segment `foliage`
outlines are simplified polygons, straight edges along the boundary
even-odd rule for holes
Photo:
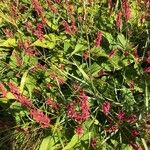
[[[149,34],[149,8],[150,2],[146,0],[107,0],[80,0],[76,1],[58,0],[18,0],[14,1],[6,0],[0,0],[0,93],[1,91],[0,100],[1,115],[0,126],[0,146],[4,149],[29,149],[50,150],[93,149],[104,150],[108,149],[113,150],[148,149],[146,142],[149,137],[144,130],[148,131],[150,87],[149,80],[150,67]]]

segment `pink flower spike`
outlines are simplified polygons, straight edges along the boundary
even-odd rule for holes
[[[32,6],[33,6],[35,10],[38,15],[38,16],[42,15],[43,11],[43,9],[39,1],[37,0],[32,0]]]
[[[122,5],[124,11],[124,15],[126,22],[131,18],[131,12],[130,5],[128,0],[123,0]]]
[[[117,117],[118,119],[123,121],[125,118],[125,113],[123,112],[119,112],[117,115]]]
[[[105,115],[109,115],[108,114],[110,110],[111,105],[110,107],[110,102],[106,101],[102,104],[102,111]]]
[[[91,146],[94,148],[96,148],[97,143],[97,139],[96,138],[92,138],[91,141]]]
[[[24,51],[25,53],[26,54],[31,57],[32,56],[33,56],[38,53],[36,52],[35,48],[34,48],[30,45],[32,44],[30,40],[29,39],[25,41],[23,41],[19,40],[18,43],[18,47]]]
[[[48,98],[46,102],[46,103],[52,107],[52,108],[56,110],[61,106],[59,104],[50,98]]]
[[[116,21],[116,26],[118,31],[122,30],[121,29],[122,23],[122,12],[120,10],[117,14]]]
[[[136,115],[132,115],[128,116],[125,120],[127,120],[125,121],[131,124],[135,123],[135,121],[136,123],[138,119]]]
[[[14,83],[10,82],[7,84],[9,88],[11,93],[17,95],[21,94],[20,93],[19,89],[18,88]]]
[[[53,4],[50,0],[46,0],[47,3],[50,10],[55,14],[59,13],[58,12],[58,10],[56,6],[54,5]]]
[[[89,120],[90,114],[90,109],[88,99],[88,95],[87,97],[83,91],[81,91],[79,97],[78,102],[80,109],[80,111],[77,111],[76,108],[76,103],[74,102],[70,102],[67,107],[68,116],[73,119],[78,123],[82,123],[82,122],[87,120],[88,118]]]
[[[143,149],[139,144],[139,146],[135,143],[131,142],[130,145],[132,146],[133,150],[143,150]]]
[[[86,62],[89,57],[89,52],[86,50],[83,55],[83,58]]]
[[[146,73],[150,73],[150,67],[149,67],[144,70]]]
[[[150,56],[149,56],[146,61],[149,63],[150,63]]]
[[[75,131],[79,136],[83,134],[84,132],[84,130],[82,126],[80,125],[78,125],[75,130]]]
[[[16,95],[17,100],[24,106],[28,108],[34,108],[34,104],[33,106],[31,99],[30,101],[26,96],[18,95],[17,97]]]
[[[73,23],[72,21],[72,24],[70,26],[67,21],[63,20],[61,23],[65,29],[65,31],[66,33],[71,35],[76,33],[77,32],[77,28],[74,21]]]
[[[6,91],[4,86],[0,81],[0,91],[2,92],[2,96],[5,97],[7,96],[7,91]]]
[[[117,52],[117,50],[112,50],[109,54],[109,56],[108,54],[109,59],[113,58],[113,57]]]
[[[5,34],[7,38],[12,38],[13,36],[13,34],[11,30],[7,28],[5,29],[3,29],[3,31]]]
[[[96,47],[98,48],[100,46],[102,39],[102,32],[100,31],[98,31],[96,41]]]
[[[34,29],[33,33],[39,40],[43,40],[44,39],[44,35],[43,28],[44,28],[42,23],[38,23],[35,30]]]
[[[137,130],[132,130],[131,133],[132,136],[135,137],[139,136],[140,134],[141,133]]]
[[[118,130],[118,125],[113,125],[105,129],[106,132],[110,133],[114,132]]]
[[[37,109],[32,109],[30,112],[31,117],[38,123],[40,124],[42,128],[46,128],[49,127],[50,123],[50,119],[45,115],[44,114],[44,113]]]

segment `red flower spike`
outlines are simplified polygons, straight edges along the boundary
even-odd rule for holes
[[[150,64],[150,56],[149,56],[146,61]]]
[[[72,34],[75,34],[77,32],[77,28],[75,22],[72,22],[71,28],[72,32]]]
[[[50,98],[48,99],[47,99],[46,103],[52,107],[52,108],[56,110],[61,107],[60,106],[57,102],[56,102]]]
[[[22,42],[24,41],[19,41],[18,43],[18,47],[24,51],[25,53],[26,54],[31,57],[32,56],[36,55],[37,53],[35,49],[31,46],[31,41],[29,40],[25,40],[27,41]]]
[[[102,32],[98,31],[96,41],[96,47],[98,48],[100,46],[102,39]]]
[[[133,150],[143,150],[143,149],[139,144],[139,146],[135,143],[131,142],[130,145],[132,146]]]
[[[129,52],[127,51],[125,51],[124,54],[125,57],[129,56]]]
[[[116,21],[116,26],[118,31],[122,30],[121,29],[122,23],[122,12],[120,10],[117,14]]]
[[[97,143],[97,139],[96,138],[92,138],[91,142],[91,146],[94,148],[96,148]]]
[[[118,130],[118,125],[113,125],[110,127],[105,129],[106,132],[110,133],[114,132]]]
[[[11,30],[7,28],[5,29],[3,29],[3,31],[5,34],[7,38],[12,38],[13,36],[13,34]]]
[[[39,17],[40,16],[41,16],[43,12],[43,9],[39,1],[37,0],[32,0],[32,4],[35,10]]]
[[[74,13],[74,6],[70,4],[67,2],[67,12],[68,16],[72,16]]]
[[[67,107],[68,116],[73,119],[77,122],[80,123],[86,120],[90,117],[90,110],[88,101],[88,97],[86,96],[84,92],[81,92],[79,96],[79,100],[78,100],[79,102],[80,112],[76,111],[76,104],[74,102],[70,102]]]
[[[83,120],[87,120],[90,116],[90,114],[89,109],[90,111],[88,100],[88,96],[86,96],[84,92],[81,92],[80,95],[80,105],[82,114],[82,118]]]
[[[43,29],[44,28],[42,23],[38,23],[35,30],[34,29],[33,34],[40,40],[42,40],[44,38],[44,34]]]
[[[83,58],[86,62],[89,57],[89,52],[86,50],[83,55]]]
[[[128,0],[123,0],[122,5],[124,12],[124,16],[126,20],[126,23],[131,17],[131,12],[130,5]]]
[[[144,70],[145,72],[150,73],[150,67],[149,67]]]
[[[122,121],[125,120],[125,113],[124,112],[120,112],[117,114],[117,118]]]
[[[109,56],[108,54],[109,59],[113,58],[113,57],[117,52],[117,50],[112,50],[109,54]]]
[[[29,32],[32,32],[33,30],[33,26],[31,22],[28,21],[24,23],[26,24],[24,25],[25,29]]]
[[[109,115],[108,114],[110,110],[110,106],[111,108],[110,102],[106,101],[102,104],[102,111],[105,115]]]
[[[128,116],[125,120],[127,122],[131,124],[135,123],[135,121],[136,123],[138,119],[136,115],[132,115]]]
[[[6,91],[4,86],[0,81],[0,91],[2,92],[2,96],[5,97],[7,96],[7,91]]]
[[[47,3],[50,10],[55,14],[59,13],[58,12],[58,10],[56,6],[52,4],[54,3],[51,2],[51,0],[46,0]]]
[[[72,102],[70,102],[67,107],[67,112],[69,117],[75,119],[76,117],[75,104]]]
[[[50,119],[45,115],[44,114],[44,113],[37,109],[32,109],[30,112],[31,117],[38,123],[40,124],[42,128],[46,128],[50,126]]]
[[[62,77],[58,77],[56,78],[59,84],[64,84],[65,83],[65,79]]]
[[[61,4],[62,0],[55,0],[55,2],[59,4],[60,2]]]
[[[38,69],[40,69],[45,72],[45,70],[46,72],[48,68],[44,65],[41,65],[39,62],[38,65],[37,63],[35,67]]]
[[[14,55],[16,59],[17,64],[15,65],[19,66],[22,66],[23,65],[23,61],[20,56],[16,53],[14,53]]]
[[[64,22],[63,20],[61,24],[64,26],[65,30],[66,33],[71,34],[72,33],[71,28],[68,23],[64,20]]]
[[[12,16],[16,19],[18,19],[17,4],[16,3],[12,3],[10,7],[10,11],[11,15]]]
[[[139,136],[140,134],[141,133],[137,130],[132,130],[131,133],[132,136],[135,137]]]
[[[83,134],[84,132],[84,130],[82,126],[80,125],[78,125],[75,130],[75,131],[79,136]]]
[[[140,23],[143,24],[144,24],[145,20],[145,16],[143,14],[140,18]]]
[[[61,23],[64,27],[65,28],[65,32],[68,34],[75,34],[77,32],[77,28],[74,21],[73,23],[72,21],[72,25],[69,25],[68,22],[67,23],[64,19]]]
[[[49,83],[45,86],[49,89],[50,89],[54,86],[50,83]]]
[[[31,101],[32,100],[30,100],[25,96],[21,95],[19,88],[14,84],[15,83],[10,82],[6,85],[8,85],[10,89],[10,91],[14,96],[16,99],[17,100],[24,106],[28,108],[34,108],[34,106]]]
[[[148,56],[146,60],[150,65],[150,51],[149,51],[147,52]]]
[[[9,88],[11,93],[15,95],[20,95],[20,90],[18,88],[14,83],[10,82],[7,84]]]
[[[108,76],[108,75],[102,68],[98,73],[98,75],[99,77]]]
[[[18,95],[17,94],[16,98],[21,104],[22,105],[28,108],[34,108],[34,104],[33,106],[31,99],[30,101],[26,96]]]

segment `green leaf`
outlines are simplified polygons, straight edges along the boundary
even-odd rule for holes
[[[45,35],[43,40],[39,40],[39,39],[32,44],[32,46],[37,46],[45,48],[52,49],[54,48],[56,44],[56,40],[57,40],[59,39],[55,36],[57,35],[51,34],[47,34],[49,35]]]
[[[117,40],[124,50],[125,47],[126,48],[127,41],[123,34],[118,34],[117,39]]]
[[[116,52],[116,54],[110,59],[109,60],[109,61],[111,64],[113,68],[113,69],[118,70],[124,67],[122,60],[122,56],[120,52]]]
[[[101,66],[96,63],[93,63],[90,67],[89,65],[88,72],[91,72],[89,73],[93,75],[91,76],[97,76],[97,75],[101,68]]]
[[[101,48],[94,48],[96,47],[92,48],[90,52],[91,52],[93,56],[97,58],[102,56],[103,57],[107,57],[108,56],[105,51],[106,50],[104,50]]]
[[[52,150],[52,145],[50,143],[52,142],[50,142],[51,140],[51,136],[47,136],[49,137],[44,138],[40,146],[39,150]]]
[[[69,41],[65,41],[64,44],[64,50],[66,53],[69,48],[70,46],[71,48],[71,43],[70,45]]]
[[[86,47],[82,44],[78,43],[75,47],[74,51],[71,53],[71,56],[78,52],[82,50],[83,51],[84,51]]]
[[[25,84],[26,80],[29,70],[26,70],[23,75],[21,79],[20,87],[20,91],[22,94]]]
[[[56,16],[58,17],[53,17],[53,19],[50,19],[46,20],[47,24],[51,29],[56,30],[59,28],[59,24],[60,16]]]
[[[8,92],[6,97],[8,98],[6,99],[14,99],[15,98],[13,94],[10,92]]]
[[[16,40],[12,38],[10,38],[6,40],[0,40],[0,47],[12,47],[16,46]]]
[[[86,80],[90,81],[90,79],[83,69],[81,67],[83,66],[78,66],[75,62],[74,60],[74,63],[77,67],[79,71],[83,76]]]
[[[110,33],[106,32],[103,31],[103,36],[107,39],[110,44],[114,44],[113,43],[114,38],[113,37]]]
[[[36,83],[35,77],[34,79],[32,76],[28,75],[26,79],[26,86],[28,90],[30,98],[32,97],[32,92],[35,87]]]
[[[14,19],[12,18],[14,17],[8,16],[5,12],[5,15],[1,10],[0,14],[0,18],[3,18],[6,22],[10,23],[15,26],[17,27]]]
[[[78,135],[76,134],[72,137],[71,141],[61,150],[71,150],[77,143],[79,139]]]

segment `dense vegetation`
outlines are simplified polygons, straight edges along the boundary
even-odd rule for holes
[[[106,150],[148,150],[150,127],[149,111],[150,89],[150,29],[150,14],[149,10],[150,4],[150,0],[1,0],[0,3],[0,146],[2,150],[81,150],[89,149]]]

